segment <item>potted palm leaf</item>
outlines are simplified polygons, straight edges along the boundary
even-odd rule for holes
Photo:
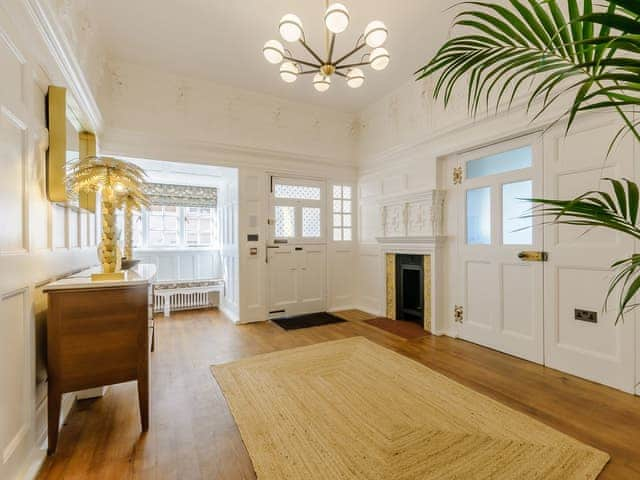
[[[467,9],[456,16],[455,25],[464,29],[466,33],[449,39],[430,61],[416,72],[417,79],[435,76],[434,98],[442,98],[447,106],[457,85],[465,82],[469,110],[474,116],[482,106],[510,104],[522,93],[528,95],[527,110],[537,107],[536,118],[564,98],[571,101],[560,117],[566,119],[568,131],[580,111],[614,110],[621,118],[624,125],[612,140],[609,149],[624,135],[630,134],[640,142],[639,122],[633,116],[640,102],[640,0],[605,0],[595,9],[591,0],[510,0],[505,4],[473,1],[460,3]],[[612,191],[591,191],[573,199],[528,199],[538,206],[533,215],[545,215],[553,223],[612,229],[640,240],[638,220],[639,189],[637,184],[627,179],[607,179]],[[640,254],[635,254],[612,264],[615,273],[604,303],[619,286],[618,320],[639,305],[632,300],[640,288]]]

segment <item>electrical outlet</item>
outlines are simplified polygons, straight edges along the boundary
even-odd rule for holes
[[[579,309],[575,309],[574,312],[575,320],[583,321],[590,323],[597,323],[597,312]]]

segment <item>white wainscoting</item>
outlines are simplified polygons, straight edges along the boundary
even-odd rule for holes
[[[45,119],[45,97],[48,85],[61,82],[59,73],[46,62],[47,52],[35,52],[42,39],[24,8],[26,2],[15,0],[2,0],[0,7],[0,70],[2,77],[0,91],[0,198],[0,273],[0,384],[0,478],[9,480],[22,479],[35,472],[46,453],[41,448],[46,432],[46,397],[47,393],[45,352],[46,334],[46,297],[41,291],[41,286],[68,273],[97,263],[95,243],[95,215],[77,212],[66,207],[50,204],[46,197],[46,172],[45,157],[48,141]],[[63,406],[63,417],[73,404],[73,395],[66,395]],[[44,53],[36,59],[32,54]],[[57,79],[48,78],[46,71]]]
[[[202,280],[218,278],[222,278],[223,274],[219,250],[192,248],[184,249],[134,249],[134,258],[139,259],[144,263],[150,263],[155,265],[157,269],[157,281],[179,281]]]

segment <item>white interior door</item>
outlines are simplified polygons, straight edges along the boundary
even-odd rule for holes
[[[540,196],[542,192],[542,155],[540,141],[532,136],[473,151],[459,157],[464,177],[458,189],[459,203],[462,207],[459,222],[460,279],[462,286],[463,317],[459,331],[464,339],[539,363],[543,362],[543,263],[526,261],[518,258],[522,251],[543,251],[542,229],[531,228],[532,220],[520,218],[530,209],[530,204],[520,199]]]
[[[636,323],[634,315],[629,315],[625,322],[615,325],[616,299],[612,302],[608,312],[603,311],[603,303],[611,276],[610,266],[613,262],[634,252],[633,241],[624,235],[600,229],[588,231],[581,227],[563,226],[545,228],[545,245],[549,252],[549,261],[545,266],[545,362],[548,366],[633,393],[634,381],[634,342]],[[622,140],[607,158],[607,150],[619,127],[618,119],[599,116],[583,118],[566,136],[561,126],[545,134],[545,198],[569,199],[590,190],[610,189],[608,184],[600,179],[606,177],[634,179],[634,141],[631,135]]]
[[[272,317],[291,316],[324,311],[326,306],[326,227],[325,186],[323,182],[290,178],[272,177],[271,186],[268,253],[267,257],[269,273],[269,312]]]

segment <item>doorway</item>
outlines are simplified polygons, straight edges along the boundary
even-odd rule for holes
[[[324,182],[307,179],[278,177],[271,177],[270,182],[269,228],[268,249],[269,316],[274,317],[293,316],[324,311],[326,307],[326,202]]]
[[[535,260],[542,260],[543,242],[542,229],[532,227],[532,218],[522,218],[530,210],[530,203],[522,199],[543,196],[543,162],[540,137],[530,136],[480,149],[458,156],[458,169],[462,170],[462,177],[456,192],[459,206],[458,225],[459,278],[462,289],[463,311],[458,314],[461,338],[538,363],[543,363],[543,263]]]

